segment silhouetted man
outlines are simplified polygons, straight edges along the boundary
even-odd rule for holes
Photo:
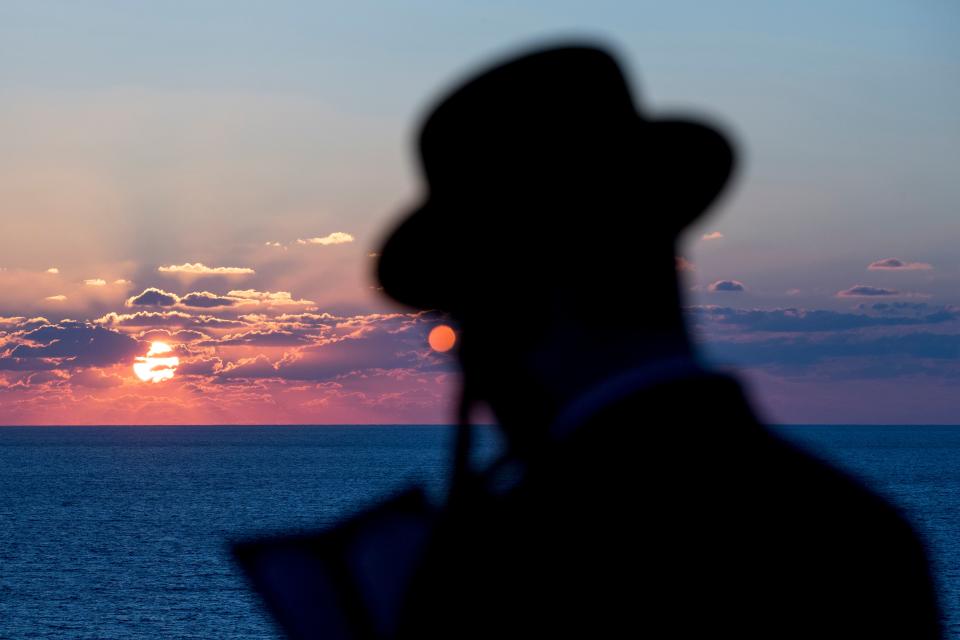
[[[377,272],[386,294],[412,307],[447,311],[459,327],[465,403],[484,402],[493,409],[510,445],[507,457],[489,473],[461,474],[404,603],[400,629],[405,637],[676,637],[939,638],[938,616],[923,548],[908,525],[889,505],[846,476],[781,441],[759,424],[735,379],[699,367],[683,325],[673,249],[678,233],[707,208],[726,184],[733,164],[733,149],[717,130],[692,121],[650,118],[637,110],[617,64],[606,52],[586,46],[543,50],[489,69],[449,94],[428,117],[419,141],[430,197],[385,241]]]

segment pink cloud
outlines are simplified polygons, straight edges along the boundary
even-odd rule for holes
[[[903,271],[930,270],[933,268],[931,264],[920,262],[910,262],[895,258],[887,258],[873,262],[868,266],[868,270]]]

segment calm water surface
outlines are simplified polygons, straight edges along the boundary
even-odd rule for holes
[[[450,430],[442,427],[98,427],[0,428],[0,638],[208,638],[273,639],[279,636],[229,559],[227,541],[253,534],[321,527],[377,498],[415,482],[426,482],[438,496],[445,480]],[[937,564],[942,596],[953,636],[960,639],[960,539],[960,427],[793,427],[778,427],[784,435],[857,474],[901,506],[927,538]],[[493,432],[485,429],[481,440],[487,456],[497,447]]]

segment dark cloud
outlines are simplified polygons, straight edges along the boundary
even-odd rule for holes
[[[223,378],[271,378],[319,381],[332,380],[351,373],[375,370],[410,369],[421,371],[446,371],[452,368],[452,359],[434,356],[426,346],[426,336],[431,326],[427,315],[391,314],[352,317],[337,324],[337,329],[348,333],[338,338],[324,339],[296,350],[277,362],[261,357],[229,365],[219,373]]]
[[[901,294],[897,290],[865,285],[856,285],[847,289],[840,291],[835,294],[838,297],[866,297],[889,296],[896,296]]]
[[[57,361],[26,357],[0,357],[0,370],[9,371],[39,371],[56,369],[60,366]]]
[[[923,375],[943,379],[960,378],[960,309],[951,306],[934,307],[925,303],[887,302],[859,306],[864,312],[858,313],[796,309],[741,309],[717,306],[692,307],[685,311],[693,322],[698,343],[707,360],[718,364],[746,369],[761,369],[780,377],[810,376],[825,380],[887,378],[902,376]]]
[[[868,307],[874,311],[883,315],[917,315],[927,310],[930,306],[926,303],[898,302],[884,303],[874,303]],[[867,309],[866,305],[861,304],[857,306],[862,309]]]
[[[199,327],[222,328],[227,328],[248,326],[248,323],[243,321],[212,316],[202,315],[192,317],[190,324]]]
[[[213,346],[246,346],[279,347],[295,346],[307,344],[313,342],[310,337],[289,331],[281,330],[273,330],[263,331],[256,330],[245,333],[228,335],[219,340],[208,340],[197,345],[202,347]]]
[[[27,381],[30,386],[35,386],[53,383],[61,383],[68,378],[68,374],[58,370],[46,370],[32,373],[28,376]]]
[[[223,364],[220,358],[199,358],[195,360],[186,362],[181,362],[177,369],[177,375],[188,375],[213,376],[222,368]]]
[[[72,385],[77,385],[97,389],[102,389],[115,387],[123,385],[122,379],[118,376],[105,373],[98,369],[85,369],[72,375],[69,380]]]
[[[708,290],[712,292],[742,292],[746,290],[745,286],[742,282],[735,280],[719,280],[709,285]]]
[[[337,324],[347,320],[347,318],[326,313],[310,313],[288,314],[285,313],[267,318],[259,314],[247,314],[238,316],[240,319],[255,324],[269,318],[270,323],[276,327],[287,329],[313,327],[316,328],[330,328]]]
[[[911,303],[879,303],[872,306],[880,315],[840,312],[828,310],[810,310],[794,308],[765,310],[761,309],[740,309],[728,307],[710,306],[689,307],[685,310],[688,317],[697,323],[710,323],[724,325],[733,325],[750,331],[767,332],[816,332],[841,331],[871,327],[932,325],[960,319],[960,310],[946,307],[924,314],[905,316],[898,312],[912,308],[920,311],[928,306],[923,303],[910,307]]]
[[[201,292],[193,292],[189,293],[180,299],[180,303],[184,306],[188,307],[203,308],[224,307],[233,306],[237,303],[237,299],[223,296],[219,296],[209,292],[203,291]]]
[[[902,260],[898,258],[887,258],[873,262],[868,266],[868,270],[891,270],[900,271],[923,270],[931,270],[933,266],[928,263],[916,262],[910,262]]]
[[[257,357],[230,363],[218,372],[220,378],[225,380],[236,379],[259,378],[269,378],[282,377],[277,375],[277,368],[266,356],[260,355]]]
[[[804,335],[757,340],[725,340],[708,342],[702,345],[710,358],[724,364],[751,367],[755,366],[770,367],[784,371],[798,371],[816,365],[829,363],[831,367],[818,369],[821,374],[829,377],[832,371],[845,371],[849,368],[841,363],[845,360],[856,359],[860,367],[869,366],[876,372],[881,363],[891,371],[903,371],[905,367],[917,370],[932,371],[958,368],[960,355],[960,335],[916,332],[897,336],[865,336],[855,333],[847,334],[841,333],[823,337]]]
[[[189,314],[177,311],[154,312],[150,311],[138,311],[134,313],[122,314],[110,312],[101,317],[94,320],[96,324],[111,326],[134,327],[149,327],[184,326],[192,323],[194,317]]]
[[[141,293],[126,300],[126,306],[130,307],[139,306],[162,307],[171,307],[177,304],[180,300],[177,295],[154,287],[151,287],[146,289]]]
[[[209,336],[199,331],[185,329],[174,331],[170,331],[166,329],[156,329],[145,331],[137,337],[142,341],[151,341],[155,340],[181,342],[195,342],[200,340],[209,339]]]
[[[150,311],[139,311],[129,314],[119,314],[115,312],[110,312],[95,320],[94,323],[108,326],[142,328],[153,327],[202,327],[223,328],[247,326],[247,322],[204,315],[196,316],[179,311],[154,312]]]
[[[17,345],[9,354],[10,358],[19,359],[58,359],[70,367],[107,366],[124,362],[133,362],[133,358],[142,350],[140,344],[134,339],[124,334],[98,326],[66,321],[58,325],[47,325],[24,333],[20,339],[26,342]]]

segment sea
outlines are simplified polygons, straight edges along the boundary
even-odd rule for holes
[[[449,470],[450,426],[402,426],[122,427],[0,427],[0,639],[91,639],[184,638],[276,639],[282,637],[230,556],[230,542],[272,533],[315,530],[414,484],[422,484],[435,499],[442,497]],[[933,560],[948,638],[960,638],[960,426],[802,426],[771,427],[809,451],[849,471],[902,508],[926,541]],[[477,465],[486,464],[501,446],[493,427],[478,428]]]

